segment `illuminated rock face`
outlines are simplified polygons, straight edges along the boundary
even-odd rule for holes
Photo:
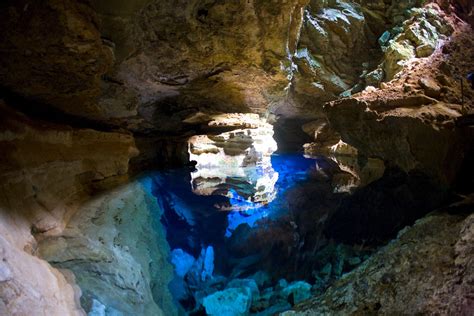
[[[227,129],[234,128],[233,130],[215,135],[197,135],[189,138],[189,153],[191,161],[196,161],[197,172],[192,173],[192,182],[193,192],[199,195],[224,195],[234,200],[242,202],[233,206],[225,207],[225,209],[245,209],[245,202],[266,204],[274,199],[276,194],[275,187],[278,175],[271,166],[271,155],[278,149],[273,136],[273,127],[255,114],[225,114],[216,117],[207,125],[212,128]]]
[[[166,287],[172,277],[172,267],[168,260],[170,254],[161,225],[158,221],[162,212],[155,198],[151,193],[153,185],[151,178],[143,177],[138,180],[112,190],[85,203],[71,219],[61,236],[54,236],[43,239],[38,246],[38,253],[56,267],[72,271],[82,292],[81,303],[86,312],[105,309],[107,315],[177,315],[170,294]]]

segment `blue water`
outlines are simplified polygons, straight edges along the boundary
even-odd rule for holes
[[[247,224],[254,229],[262,219],[276,220],[287,213],[289,209],[288,203],[285,197],[287,191],[299,183],[307,180],[310,174],[319,168],[325,169],[326,161],[322,160],[306,158],[299,154],[275,154],[271,159],[273,168],[278,174],[278,179],[275,186],[276,198],[266,205],[250,202],[245,197],[241,197],[234,190],[232,198],[218,195],[204,196],[193,194],[190,182],[191,169],[185,168],[156,172],[153,177],[155,184],[153,193],[157,198],[164,212],[162,221],[167,229],[168,240],[172,249],[179,248],[183,249],[189,253],[196,255],[202,247],[210,245],[218,246],[225,238],[231,237],[235,229],[242,224]],[[224,203],[236,208],[245,205],[245,211],[231,211],[227,212],[219,210],[216,206]]]
[[[225,236],[230,237],[235,229],[240,225],[245,223],[252,227],[258,226],[258,221],[265,218],[276,219],[288,213],[289,207],[286,197],[286,192],[298,184],[307,180],[310,174],[320,168],[324,169],[327,163],[324,159],[305,158],[303,155],[295,154],[272,155],[272,163],[273,169],[279,174],[276,186],[277,193],[275,200],[263,206],[257,205],[242,212],[233,212],[227,215],[228,223]],[[241,204],[247,205],[249,202],[244,202],[240,199],[230,199],[231,205],[238,206]]]
[[[255,172],[242,172],[248,179],[233,176],[223,182],[215,179],[198,179],[200,188],[217,188],[212,195],[200,195],[193,192],[194,180],[192,167],[155,172],[150,176],[153,180],[152,191],[163,211],[161,221],[166,230],[167,238],[172,254],[170,260],[175,266],[176,277],[169,286],[175,298],[188,312],[199,306],[196,302],[202,294],[218,290],[233,279],[253,278],[260,273],[268,275],[268,280],[258,286],[271,287],[282,278],[292,281],[305,280],[323,290],[328,284],[350,268],[344,259],[363,256],[354,248],[333,242],[325,236],[328,220],[336,209],[343,194],[335,193],[329,176],[335,167],[334,162],[325,158],[306,158],[300,154],[276,154],[271,157],[271,166],[255,166]],[[269,170],[270,174],[278,173],[278,178],[268,199],[262,203],[261,197],[253,199],[248,192],[259,192],[259,185],[255,185],[255,175],[266,177],[259,170]],[[334,267],[329,275],[325,276],[328,264]],[[221,178],[226,170],[215,170]],[[195,191],[201,194],[205,191]]]

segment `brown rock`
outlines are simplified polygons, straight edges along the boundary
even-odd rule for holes
[[[35,232],[56,231],[61,229],[70,215],[75,209],[75,205],[95,190],[113,185],[127,178],[128,160],[137,153],[132,136],[124,134],[100,132],[88,129],[74,129],[69,126],[35,122],[7,107],[4,103],[0,101],[0,110],[2,114],[0,133],[0,147],[2,152],[0,172],[0,197],[0,207],[7,209],[13,218],[20,216],[28,219],[24,224],[33,226]],[[17,239],[19,245],[26,243],[21,237]],[[30,227],[24,227],[27,231],[26,238],[28,238]]]
[[[461,115],[458,106],[440,103],[433,105],[422,106],[418,108],[404,107],[397,107],[384,110],[385,105],[377,105],[380,101],[365,102],[354,99],[346,99],[332,103],[327,109],[331,125],[342,135],[342,140],[354,146],[359,152],[367,157],[378,157],[395,165],[407,172],[417,169],[433,177],[443,183],[450,183],[454,180],[463,160],[462,154],[464,143],[462,133],[443,122],[452,121]],[[393,133],[394,129],[398,133]]]
[[[6,106],[4,102],[0,100],[0,150],[2,154],[0,158],[0,280],[0,307],[0,313],[7,315],[43,314],[48,315],[83,315],[83,311],[76,299],[79,294],[60,272],[32,254],[36,246],[36,241],[31,234],[57,234],[63,229],[72,214],[77,210],[77,206],[94,191],[112,186],[127,179],[128,163],[130,158],[137,154],[133,139],[130,135],[108,132],[101,132],[89,129],[74,129],[69,126],[34,121]]]
[[[434,213],[418,221],[415,225],[402,230],[397,239],[391,242],[353,272],[350,272],[328,289],[324,294],[298,306],[295,312],[285,314],[288,315],[349,314],[353,315],[380,314],[429,314],[462,315],[470,312],[474,304],[471,285],[474,266],[471,256],[474,237],[474,215],[467,217],[445,213]]]
[[[0,29],[9,31],[0,32],[0,81],[3,86],[20,95],[46,103],[60,109],[65,112],[84,116],[97,117],[101,114],[97,104],[97,98],[101,95],[100,78],[112,64],[113,59],[111,50],[102,43],[100,33],[96,26],[96,14],[86,3],[67,0],[52,0],[39,2],[17,1],[8,1],[2,4],[0,23]]]
[[[419,80],[419,84],[422,88],[427,96],[435,98],[439,98],[441,92],[441,88],[436,81],[432,78],[425,77],[420,79]]]

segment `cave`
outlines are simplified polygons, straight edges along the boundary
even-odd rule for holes
[[[86,315],[90,316],[191,315],[243,316],[248,315],[472,315],[474,309],[474,8],[471,0],[251,0],[233,1],[211,0],[47,0],[41,1],[7,0],[0,3],[0,267],[0,315]]]

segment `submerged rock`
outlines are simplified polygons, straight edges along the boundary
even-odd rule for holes
[[[199,257],[194,262],[192,266],[189,270],[189,277],[192,278],[194,283],[199,284],[205,283],[207,280],[212,279],[214,270],[214,249],[211,245],[207,247],[202,249]]]
[[[176,274],[180,277],[184,277],[191,268],[195,262],[195,258],[191,255],[185,252],[181,249],[174,249],[171,253],[171,261],[174,266],[175,266],[175,270]]]
[[[255,280],[251,279],[234,279],[228,283],[226,287],[229,288],[244,288],[249,289],[252,294],[252,299],[253,301],[258,299],[260,292]]]
[[[311,290],[312,286],[308,283],[303,281],[298,281],[290,284],[282,290],[282,292],[283,296],[287,298],[290,304],[297,304],[311,297]]]
[[[102,304],[102,303],[95,299],[92,300],[92,305],[89,312],[88,312],[87,316],[106,316],[106,306]]]
[[[246,287],[242,288],[231,288],[221,291],[215,293],[204,298],[203,305],[208,315],[223,316],[234,316],[247,315],[251,305],[252,301],[252,293],[251,289]]]

